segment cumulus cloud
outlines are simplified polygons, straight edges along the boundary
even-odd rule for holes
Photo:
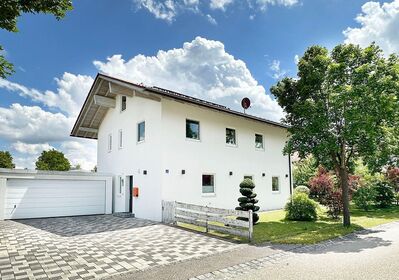
[[[101,72],[135,82],[158,86],[177,91],[200,98],[222,104],[240,111],[240,101],[245,96],[249,97],[252,101],[253,106],[249,113],[275,120],[279,120],[283,115],[282,110],[274,100],[266,92],[264,87],[258,84],[243,61],[235,58],[225,51],[224,45],[220,42],[197,37],[191,42],[184,43],[183,47],[166,51],[159,51],[156,56],[150,56],[138,55],[126,61],[119,55],[115,55],[104,61],[95,61],[94,64]]]
[[[371,1],[364,4],[361,9],[361,13],[357,15],[356,20],[360,25],[360,27],[349,27],[342,32],[346,38],[344,42],[358,44],[364,47],[374,42],[382,48],[386,54],[397,52],[399,52],[399,0],[395,0],[391,2],[380,3]]]
[[[8,108],[4,108],[0,107],[0,138],[11,141],[20,141],[28,143],[41,143],[49,141],[62,141],[69,138],[70,129],[74,123],[74,119],[66,116],[60,113],[54,113],[46,111],[37,106],[23,106],[19,104],[13,104]]]
[[[24,143],[20,141],[17,142],[12,144],[11,147],[16,151],[23,154],[35,155],[39,154],[43,151],[47,151],[55,148],[53,147],[47,143],[32,144]]]
[[[27,87],[4,79],[0,79],[0,88],[17,93],[21,96],[29,98],[34,101],[41,103],[51,108],[57,108],[65,113],[69,116],[75,117],[78,113],[86,95],[94,79],[89,76],[81,75],[76,75],[69,73],[64,73],[62,77],[55,79],[58,87],[56,92],[48,90],[44,91],[40,91],[36,89]]]
[[[192,12],[205,17],[209,20],[208,15],[204,9],[208,9],[221,11],[225,11],[236,3],[242,5],[242,4],[246,5],[251,12],[264,12],[268,6],[278,6],[289,7],[297,4],[299,0],[248,0],[244,1],[226,0],[208,0],[204,1],[194,0],[133,0],[137,8],[146,10],[158,19],[164,20],[169,23],[173,22],[179,14],[187,12]],[[215,21],[208,21],[213,25]],[[253,19],[255,15],[251,15],[250,18]]]

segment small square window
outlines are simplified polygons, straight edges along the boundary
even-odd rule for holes
[[[127,98],[126,96],[122,96],[121,99],[121,111],[127,110],[126,109],[126,104]]]
[[[190,120],[187,119],[186,122],[186,138],[199,140],[200,138],[200,124],[198,121]]]
[[[262,149],[264,148],[263,139],[263,135],[259,134],[255,134],[255,145],[256,149]]]
[[[145,122],[142,122],[138,124],[138,136],[137,141],[140,142],[144,141],[145,139]]]
[[[112,151],[112,134],[109,134],[108,137],[108,151]]]
[[[275,176],[273,176],[272,179],[272,191],[275,192],[279,192],[280,190],[279,181],[279,177]]]
[[[119,131],[118,147],[120,149],[124,148],[123,147],[123,133],[121,128]]]
[[[232,145],[236,145],[236,133],[235,129],[227,128],[226,129],[226,144]]]
[[[207,194],[214,193],[215,192],[214,175],[209,174],[205,174],[203,175],[202,176],[202,192],[203,194]]]

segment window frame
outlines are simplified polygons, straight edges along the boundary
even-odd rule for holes
[[[201,141],[201,125],[200,121],[194,120],[195,119],[190,119],[186,118],[185,121],[185,139],[191,141],[197,141],[197,142]],[[198,123],[198,138],[193,138],[187,137],[187,122],[193,122]]]
[[[108,152],[112,152],[113,141],[112,137],[113,139],[112,133],[109,133],[107,138],[108,140],[107,144],[107,148]]]
[[[214,173],[206,172],[201,174],[201,195],[206,197],[207,196],[216,196],[216,174]],[[204,185],[203,184],[203,176],[212,176],[213,178],[213,192],[205,192],[204,194],[203,189]],[[206,187],[208,187],[207,185]]]
[[[276,194],[281,192],[281,189],[280,176],[272,176],[271,179],[272,180],[271,184],[272,190],[271,188],[272,192],[272,193],[276,193]],[[278,190],[273,190],[273,179],[276,178],[277,178],[277,184]]]
[[[254,135],[254,139],[255,149],[260,151],[264,151],[265,147],[265,144],[264,135],[260,133],[255,133]],[[262,146],[263,147],[259,148],[256,146],[257,142],[256,141],[256,136],[258,135],[262,137]]]
[[[146,136],[146,121],[144,120],[137,123],[137,136],[136,140],[138,144],[141,143],[145,142]],[[144,136],[142,140],[140,140],[140,124],[144,124]]]
[[[237,141],[237,130],[234,128],[230,127],[226,127],[225,130],[225,142],[226,146],[232,147],[236,147],[238,146]],[[234,142],[235,142],[234,144],[228,143],[227,142],[227,130],[233,130],[234,132]]]
[[[124,130],[120,129],[118,131],[118,149],[123,149],[123,131]]]
[[[125,95],[121,95],[120,102],[120,112],[122,112],[126,111],[127,107],[127,96]],[[123,105],[125,105],[124,107],[123,109]],[[124,100],[126,101],[123,101]]]

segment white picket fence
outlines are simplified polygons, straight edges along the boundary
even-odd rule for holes
[[[173,224],[182,223],[204,227],[207,233],[210,229],[211,230],[247,238],[251,241],[253,234],[253,218],[252,211],[245,211],[233,210],[210,207],[179,202],[167,201],[162,201],[163,217],[163,223]],[[248,221],[239,220],[235,219],[238,217],[247,218]]]

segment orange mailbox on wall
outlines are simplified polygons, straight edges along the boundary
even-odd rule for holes
[[[138,197],[139,195],[139,188],[137,187],[133,187],[133,197]]]

